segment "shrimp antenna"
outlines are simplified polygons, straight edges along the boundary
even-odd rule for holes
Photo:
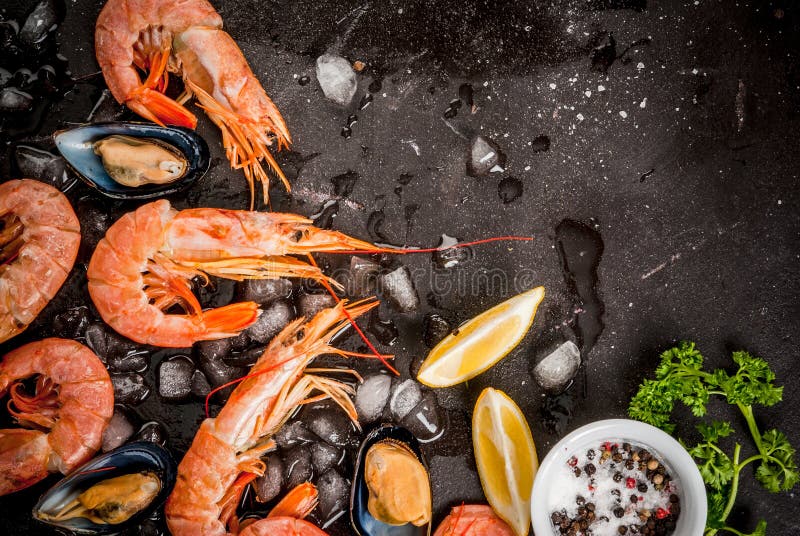
[[[387,369],[391,371],[394,375],[400,376],[399,371],[390,364],[383,355],[379,353],[377,349],[372,344],[347,310],[343,307],[343,311],[348,320],[360,337],[366,344],[375,357],[379,359]],[[322,284],[337,303],[341,301],[328,281],[324,279],[319,280]],[[317,264],[310,253],[307,254],[310,264],[316,268],[320,268]]]

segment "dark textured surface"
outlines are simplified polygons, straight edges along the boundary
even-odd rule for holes
[[[427,254],[398,259],[411,269],[422,299],[436,286],[440,293],[425,306],[455,321],[463,321],[517,291],[542,283],[548,292],[530,335],[500,364],[468,384],[436,393],[450,418],[446,436],[426,447],[434,482],[435,520],[440,520],[450,505],[483,499],[470,453],[464,453],[472,404],[482,388],[495,385],[513,397],[527,414],[541,458],[559,437],[542,424],[543,397],[530,375],[531,364],[574,313],[555,245],[555,228],[564,218],[596,223],[605,245],[598,271],[605,329],[586,360],[586,370],[572,389],[573,415],[565,430],[605,417],[620,417],[642,376],[651,373],[659,352],[678,339],[695,339],[712,363],[722,363],[729,349],[746,349],[769,360],[786,389],[782,405],[756,411],[759,422],[785,430],[793,443],[800,446],[800,392],[797,388],[800,195],[798,187],[800,80],[798,9],[793,2],[558,0],[528,7],[524,2],[503,6],[481,1],[315,2],[230,0],[214,2],[259,78],[284,115],[295,140],[294,154],[279,157],[295,188],[290,198],[273,188],[273,208],[314,215],[333,194],[332,178],[352,170],[358,177],[332,224],[336,229],[372,239],[366,225],[375,209],[385,216],[379,232],[392,242],[435,246],[442,232],[463,239],[510,234],[536,236],[534,243],[483,246],[450,272],[435,273]],[[765,516],[769,535],[793,536],[800,531],[797,492],[772,495],[754,486],[748,470],[732,520],[746,529]],[[247,197],[243,175],[227,169],[214,126],[202,117],[199,128],[215,156],[208,176],[175,205],[246,207]],[[91,27],[102,3],[91,0],[68,0],[66,19],[60,31],[61,50],[76,78],[95,73]],[[328,49],[366,63],[352,107],[343,110],[325,99],[314,78],[314,59]],[[165,405],[154,394],[136,410],[143,419],[159,419],[170,431],[170,445],[180,456],[202,415],[201,402]],[[91,245],[85,245],[71,280],[27,333],[3,345],[4,351],[27,340],[54,334],[50,325],[56,313],[87,300],[83,276]],[[50,110],[40,134],[45,136],[65,122],[85,120],[103,84],[90,76]],[[470,178],[464,173],[469,136],[475,132],[493,138],[508,156],[506,172]],[[47,484],[0,499],[0,534],[48,534],[30,523],[27,511]],[[403,374],[427,351],[420,343],[421,314],[394,315],[401,336],[391,349]],[[80,216],[103,210],[116,217],[134,206],[98,200],[81,187],[69,194]],[[474,115],[463,105],[453,119],[442,118],[464,81],[474,86]],[[523,194],[506,205],[497,186],[507,176],[523,182]],[[357,102],[377,79],[381,82],[370,107],[357,112]],[[339,133],[352,113],[359,115],[348,140]],[[153,353],[148,382],[162,357],[176,352]],[[549,150],[543,150],[540,135],[549,137]],[[99,238],[84,230],[85,243]],[[297,84],[303,75],[312,77],[308,85]]]

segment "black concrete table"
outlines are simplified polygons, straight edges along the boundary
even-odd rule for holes
[[[358,175],[351,193],[340,202],[334,228],[357,236],[400,244],[436,245],[443,232],[463,240],[510,234],[535,236],[535,242],[475,247],[472,258],[447,272],[434,274],[428,254],[396,260],[412,269],[423,306],[417,314],[394,315],[400,336],[391,349],[403,374],[427,351],[420,341],[423,312],[435,311],[461,322],[519,290],[541,283],[548,292],[531,333],[509,357],[473,382],[437,393],[450,418],[446,436],[428,446],[437,523],[450,505],[483,500],[469,446],[468,424],[476,395],[487,385],[503,389],[518,402],[528,417],[541,458],[565,431],[597,419],[625,416],[627,403],[643,376],[651,375],[661,351],[681,339],[695,340],[712,365],[726,364],[730,350],[744,349],[768,359],[785,388],[783,404],[757,411],[758,422],[783,429],[795,445],[800,445],[798,354],[800,199],[798,184],[800,81],[798,10],[790,1],[758,2],[611,0],[499,3],[463,1],[421,2],[343,2],[224,0],[214,2],[254,70],[285,117],[294,138],[293,154],[279,157],[293,184],[292,198],[273,188],[273,208],[311,215],[333,196],[332,177],[351,171]],[[594,224],[605,245],[598,272],[605,327],[568,396],[559,399],[572,416],[552,426],[543,422],[544,397],[529,372],[545,345],[573,323],[575,303],[564,278],[554,240],[556,224],[567,218]],[[51,109],[45,130],[85,119],[102,86],[94,59],[93,26],[102,1],[69,0],[59,39],[73,76],[85,79]],[[791,492],[772,495],[756,486],[748,470],[731,520],[744,530],[766,517],[770,536],[800,533],[798,499]],[[247,208],[245,179],[226,165],[215,127],[203,116],[198,130],[210,142],[215,158],[207,177],[174,204]],[[328,50],[365,63],[354,104],[344,109],[325,99],[314,77],[314,59]],[[170,446],[181,456],[202,416],[201,402],[166,406],[153,394],[137,411],[143,419],[157,418],[171,429]],[[49,324],[56,313],[87,300],[83,275],[90,251],[83,251],[68,285],[25,335],[2,346],[5,351],[26,340],[53,334]],[[0,534],[49,534],[30,521],[29,509],[54,478],[29,490],[0,500]],[[493,138],[508,157],[505,171],[478,178],[465,174],[468,139],[477,134]],[[101,203],[82,187],[70,195],[82,214],[101,205],[116,217],[132,205]],[[473,86],[475,112],[462,105],[454,117],[443,117],[464,82]],[[499,182],[511,177],[522,183],[522,195],[505,204],[498,193]],[[378,210],[385,216],[381,228],[367,229],[368,218]],[[743,433],[743,422],[714,404],[714,416],[731,418]],[[351,114],[358,115],[349,139],[340,135]],[[148,382],[159,359],[178,352],[154,352]],[[359,100],[370,91],[372,104],[359,111]],[[332,531],[349,532],[342,522]]]

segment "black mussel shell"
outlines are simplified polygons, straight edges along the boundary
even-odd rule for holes
[[[153,124],[129,122],[110,122],[83,125],[54,133],[56,146],[71,167],[87,185],[104,195],[116,199],[150,199],[169,195],[187,189],[202,177],[209,168],[210,154],[207,142],[194,131],[180,127],[163,127]],[[184,176],[173,182],[162,184],[147,184],[136,187],[125,186],[112,179],[104,168],[101,157],[94,153],[94,142],[112,135],[120,135],[138,138],[151,138],[167,144],[182,153],[188,163],[188,169]]]
[[[90,461],[59,482],[42,496],[33,510],[33,517],[43,523],[59,527],[81,535],[107,535],[116,534],[128,528],[135,527],[146,519],[163,504],[174,486],[177,474],[177,464],[167,450],[153,443],[147,442],[134,442],[122,446]],[[148,506],[123,523],[117,524],[98,524],[81,517],[60,521],[45,521],[39,516],[39,512],[54,512],[96,483],[119,476],[145,471],[153,472],[160,478],[162,486],[160,492]]]
[[[389,439],[405,444],[415,454],[428,472],[428,467],[421,450],[419,442],[411,432],[400,426],[389,424],[383,424],[368,434],[362,442],[357,455],[352,483],[350,503],[350,510],[351,524],[356,534],[360,536],[429,536],[431,532],[430,524],[419,527],[409,523],[405,525],[397,526],[390,525],[377,520],[370,514],[367,506],[369,493],[364,476],[364,464],[367,452],[373,444]]]

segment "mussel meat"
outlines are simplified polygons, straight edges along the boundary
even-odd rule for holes
[[[148,506],[157,496],[161,489],[161,481],[155,473],[149,472],[142,472],[114,477],[97,483],[78,495],[76,499],[65,505],[58,511],[52,514],[42,512],[41,519],[45,521],[61,521],[78,517],[84,517],[96,523],[118,524],[126,521],[134,515]]]
[[[101,157],[105,170],[115,181],[125,186],[138,187],[147,184],[165,184],[178,180],[186,174],[188,167],[188,163],[182,154],[172,146],[151,138],[137,138],[121,135],[113,135],[94,142],[94,153]]]
[[[390,525],[402,525],[408,523],[418,526],[429,524],[431,516],[431,494],[428,473],[413,451],[403,443],[392,439],[386,439],[372,445],[366,454],[364,470],[365,481],[369,491],[368,510],[375,519]]]

